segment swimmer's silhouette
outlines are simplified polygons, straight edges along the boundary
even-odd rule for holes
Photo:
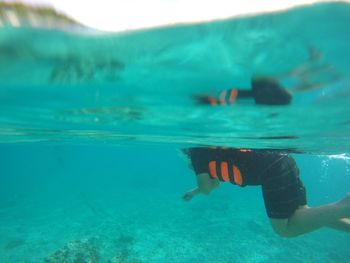
[[[254,100],[255,104],[266,105],[288,105],[292,103],[293,93],[321,88],[339,79],[340,77],[333,69],[333,65],[322,62],[323,53],[313,47],[309,47],[308,52],[309,56],[306,62],[284,73],[276,75],[277,76],[252,77],[251,82],[251,89],[243,88],[234,88],[222,90],[219,94],[212,95],[206,94],[197,94],[193,95],[193,99],[199,104],[203,105],[220,106],[232,105],[244,100]],[[294,79],[295,84],[291,87],[286,88],[282,86],[282,81],[288,79]],[[327,80],[317,80],[321,76]]]
[[[280,85],[275,79],[271,78],[252,78],[252,86],[251,90],[234,88],[222,91],[217,97],[206,95],[194,95],[193,97],[198,103],[202,104],[206,104],[214,106],[219,105],[228,105],[235,104],[237,100],[248,99],[253,99],[256,104],[267,105],[287,105],[291,103],[292,99],[292,94]]]
[[[188,201],[198,194],[208,194],[214,189],[220,185],[220,182],[230,182],[233,184],[241,186],[254,185],[261,185],[265,204],[266,211],[273,229],[279,235],[285,237],[294,237],[311,232],[323,227],[329,227],[350,233],[350,193],[340,201],[333,203],[317,207],[308,207],[307,204],[305,188],[299,176],[299,170],[296,163],[288,151],[276,150],[262,150],[210,147],[196,147],[183,150],[189,159],[191,167],[196,174],[197,183],[197,187],[187,192],[183,196],[184,201]]]

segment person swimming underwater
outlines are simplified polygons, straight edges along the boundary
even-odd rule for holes
[[[195,196],[199,194],[207,195],[213,190],[219,186],[221,182],[229,182],[240,187],[249,186],[261,186],[267,215],[268,215],[272,228],[278,235],[291,238],[317,230],[323,227],[329,227],[350,233],[350,193],[337,202],[316,207],[307,207],[306,189],[299,175],[299,169],[289,150],[253,149],[246,149],[215,147],[193,147],[181,150],[189,158],[191,168],[196,173],[197,187],[186,192],[183,196],[183,201],[189,201]]]

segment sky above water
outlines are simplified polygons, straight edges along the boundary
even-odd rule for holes
[[[185,23],[201,21],[205,21],[236,16],[281,10],[295,6],[316,3],[325,1],[321,0],[271,0],[267,1],[253,0],[240,1],[224,0],[209,0],[205,1],[201,0],[99,0],[83,1],[61,0],[22,0],[21,2],[36,4],[43,4],[52,6],[56,9],[74,18],[84,24],[88,26],[102,30],[111,31],[121,31],[133,29],[144,28],[177,23]],[[330,2],[336,1],[326,1]]]

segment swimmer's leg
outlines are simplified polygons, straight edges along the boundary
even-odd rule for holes
[[[350,219],[348,218],[342,218],[333,223],[328,224],[327,226],[334,229],[341,231],[348,232],[350,233]]]
[[[350,213],[350,194],[347,194],[345,198],[335,203],[330,204],[318,207],[311,208],[306,206],[301,206],[294,212],[292,216],[287,219],[276,219],[270,218],[271,225],[276,233],[284,237],[294,237],[314,231],[318,229],[326,226],[335,228],[339,230],[347,229],[346,225],[347,223],[346,217],[349,217]]]

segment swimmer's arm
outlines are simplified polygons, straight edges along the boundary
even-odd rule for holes
[[[213,179],[206,173],[202,173],[197,175],[197,187],[187,192],[183,195],[183,199],[184,201],[188,201],[192,199],[195,195],[201,194],[208,195],[212,190],[216,188],[220,185],[220,181],[217,179]]]
[[[195,188],[186,192],[182,197],[183,200],[185,201],[189,201],[196,195],[200,193],[199,189],[198,188],[198,187]]]

